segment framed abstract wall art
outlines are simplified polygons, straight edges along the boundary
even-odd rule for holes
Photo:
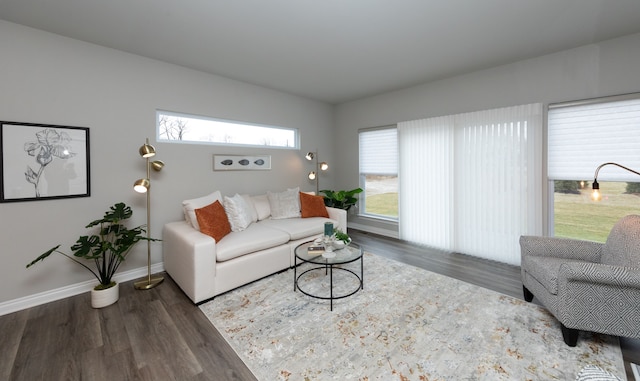
[[[233,170],[271,170],[271,155],[214,155],[214,170],[218,171]]]
[[[90,181],[89,128],[41,124],[0,121],[0,202],[30,201],[90,196]]]

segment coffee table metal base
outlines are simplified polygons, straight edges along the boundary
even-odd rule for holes
[[[302,293],[310,297],[326,300],[330,300],[330,310],[333,311],[333,301],[351,296],[363,289],[363,264],[362,257],[360,257],[360,275],[350,269],[339,267],[335,267],[335,264],[328,264],[311,268],[304,271],[297,276],[296,270],[298,265],[297,262],[294,267],[294,293],[297,289]],[[328,275],[330,280],[330,296],[322,296],[310,293],[300,288],[299,281],[304,275],[314,271],[321,271],[324,270],[326,275]],[[356,289],[349,293],[336,296],[334,295],[333,284],[333,272],[335,270],[344,271],[351,274],[357,279],[358,285]]]

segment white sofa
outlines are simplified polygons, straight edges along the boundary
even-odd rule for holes
[[[332,222],[334,227],[346,231],[346,210],[327,207],[329,218],[319,217],[302,218],[298,217],[273,219],[268,216],[264,201],[257,205],[260,196],[251,197],[244,195],[245,199],[255,201],[254,206],[262,215],[242,231],[232,231],[218,242],[212,237],[201,232],[189,222],[189,213],[185,208],[185,220],[167,223],[162,230],[164,269],[192,301],[197,304],[240,286],[294,266],[294,249],[300,244],[323,235],[325,222]]]

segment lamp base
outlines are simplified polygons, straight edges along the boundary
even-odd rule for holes
[[[138,281],[134,283],[134,288],[140,290],[147,290],[155,287],[164,281],[164,277],[156,277],[154,278],[146,279]]]

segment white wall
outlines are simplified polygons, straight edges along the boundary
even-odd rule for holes
[[[132,183],[145,174],[144,160],[138,155],[138,149],[148,136],[157,149],[157,158],[167,163],[162,172],[152,174],[152,236],[160,237],[163,223],[182,218],[181,200],[204,195],[218,189],[231,196],[234,192],[255,194],[297,186],[312,190],[316,187],[306,180],[306,172],[312,168],[303,157],[303,152],[319,149],[327,161],[332,153],[331,135],[333,122],[333,106],[276,91],[155,61],[6,22],[0,20],[0,120],[90,127],[91,197],[0,204],[0,303],[17,299],[90,280],[91,274],[61,256],[52,257],[30,269],[25,269],[25,264],[60,242],[66,249],[82,234],[87,223],[100,217],[109,206],[121,201],[133,207],[135,224],[145,224],[145,198],[132,190]],[[161,109],[300,129],[302,150],[284,150],[225,148],[217,146],[155,143],[155,109]],[[272,154],[272,171],[212,172],[213,153],[240,154]],[[142,243],[120,269],[124,271],[146,267],[146,247]],[[152,245],[152,263],[161,263],[161,243]],[[330,173],[323,175],[322,186],[331,186],[332,178]]]
[[[113,203],[121,201],[134,207],[134,224],[145,223],[145,198],[132,191],[131,184],[145,173],[144,162],[138,155],[137,148],[149,137],[158,150],[158,158],[166,162],[164,171],[153,174],[152,215],[152,236],[160,237],[163,223],[181,218],[180,201],[219,189],[224,193],[243,192],[254,194],[299,185],[311,191],[315,186],[305,180],[310,165],[301,158],[305,151],[318,149],[322,160],[328,160],[332,169],[321,177],[321,188],[351,189],[358,186],[357,129],[392,124],[407,120],[535,102],[545,103],[640,91],[640,34],[630,36],[443,80],[336,106],[332,106],[252,85],[179,67],[0,21],[0,120],[90,127],[91,131],[91,169],[92,197],[86,198],[0,204],[0,280],[0,306],[28,296],[90,280],[86,272],[59,256],[26,270],[25,264],[55,244],[71,245],[89,221],[99,217]],[[155,109],[160,109],[300,128],[302,146],[300,151],[222,148],[213,146],[155,143]],[[271,153],[273,170],[264,172],[215,172],[211,170],[213,153]],[[141,244],[120,271],[138,269],[146,265],[146,252]],[[153,264],[161,263],[161,244],[153,244]],[[386,224],[369,224],[375,229],[395,229]]]
[[[336,106],[335,134],[342,138],[335,140],[337,160],[343,164],[335,180],[337,188],[355,188],[358,184],[358,150],[352,148],[358,145],[357,129],[395,124],[402,121],[539,102],[544,104],[635,92],[640,92],[640,33],[612,40],[455,77]],[[387,235],[397,234],[397,226],[377,223],[352,217],[349,222],[371,227],[375,230],[388,229]],[[437,183],[425,190],[425,198],[432,192],[437,192]]]

